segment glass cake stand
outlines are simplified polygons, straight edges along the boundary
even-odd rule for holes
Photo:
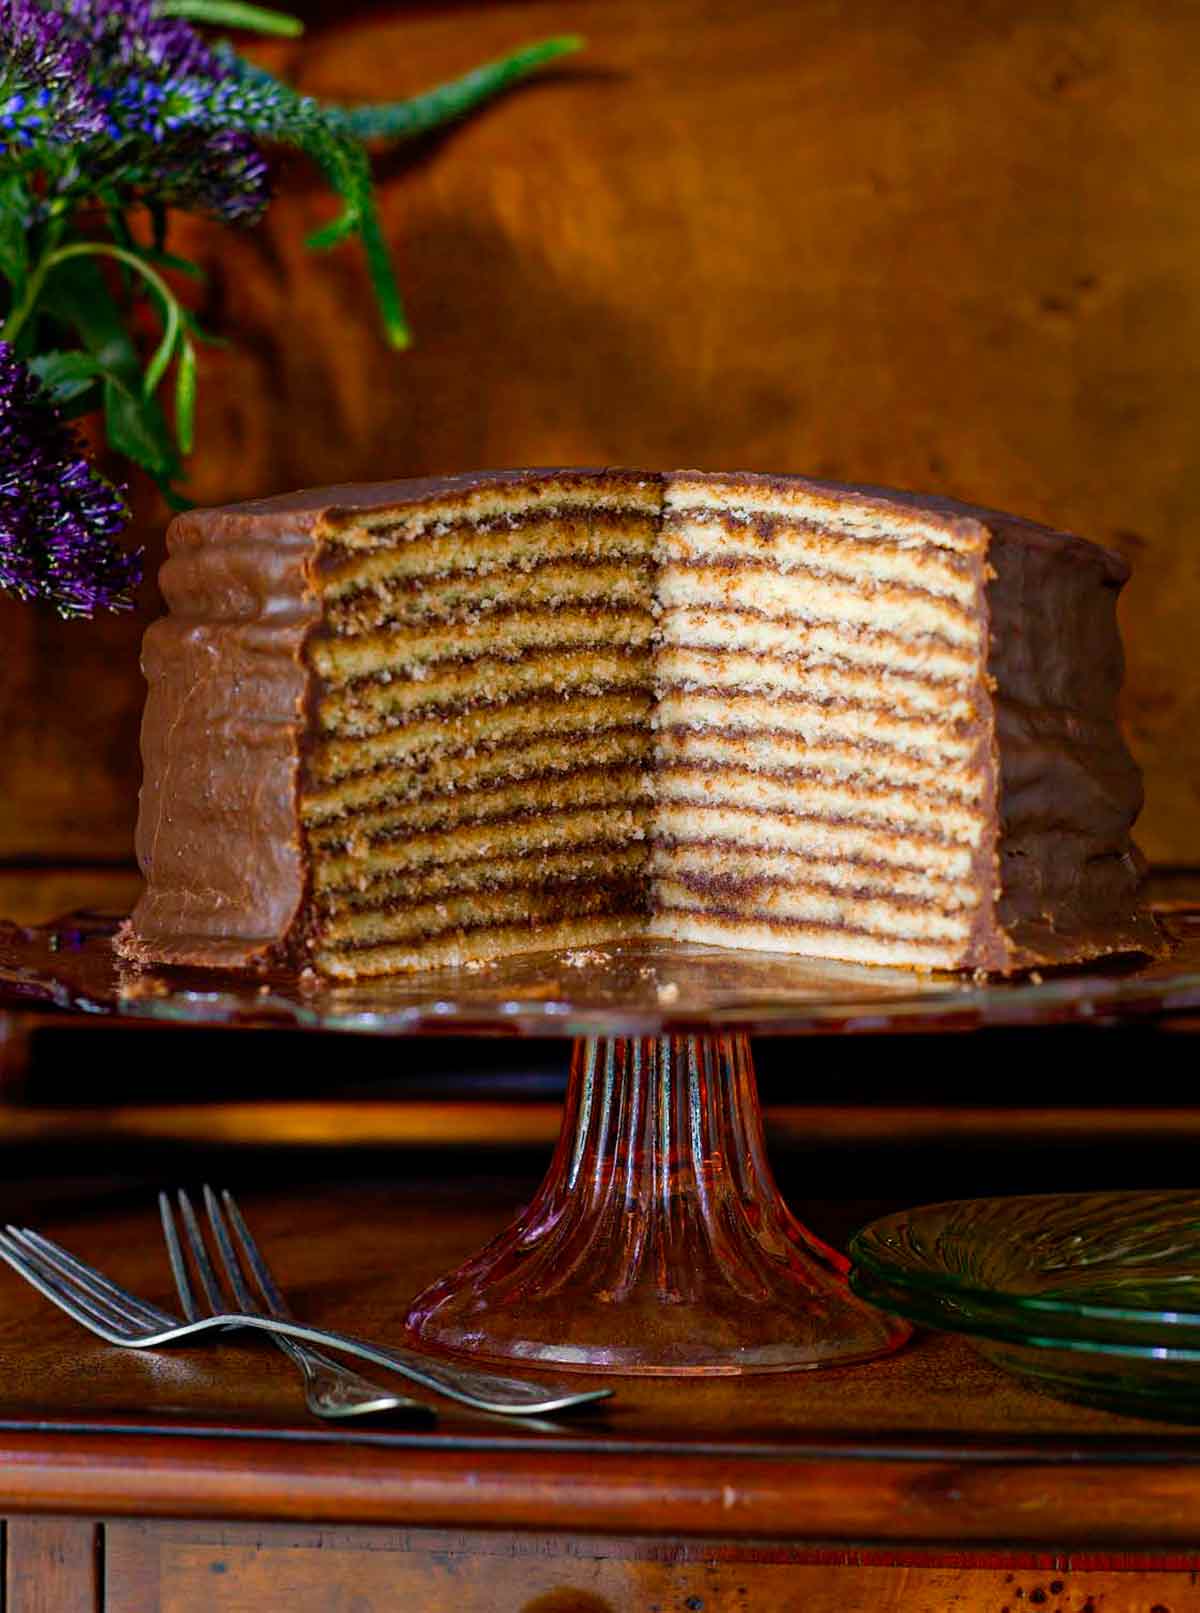
[[[439,1033],[570,1037],[575,1042],[561,1135],[543,1186],[517,1220],[469,1261],[425,1290],[411,1305],[408,1326],[422,1343],[479,1360],[627,1374],[720,1375],[805,1369],[865,1360],[899,1347],[909,1326],[850,1292],[846,1260],[803,1228],[784,1205],[767,1162],[749,1036],[916,1031],[1102,1020],[1200,1008],[1200,915],[1176,911],[1165,920],[1176,946],[1167,960],[1114,959],[1092,968],[993,984],[792,958],[650,942],[527,955],[484,968],[457,968],[341,988],[282,975],[250,976],[131,968],[114,957],[112,916],[80,914],[35,931],[0,925],[0,992],[22,1001],[173,1023],[298,1028],[395,1036]]]

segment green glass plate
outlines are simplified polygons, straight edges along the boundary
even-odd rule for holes
[[[944,1203],[890,1215],[863,1229],[852,1242],[852,1285],[862,1297],[926,1326],[970,1335],[989,1358],[1046,1388],[1069,1397],[1137,1414],[1200,1422],[1200,1192],[1187,1190],[1028,1196]]]

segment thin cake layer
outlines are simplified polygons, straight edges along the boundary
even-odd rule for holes
[[[972,956],[991,911],[985,864],[992,815],[991,758],[987,747],[986,626],[982,603],[984,532],[932,519],[821,504],[765,479],[680,480],[665,492],[660,598],[664,607],[656,676],[661,697],[655,783],[652,933],[662,937],[929,967],[960,967]]]
[[[459,943],[478,958],[529,945],[533,929],[644,920],[653,744],[652,649],[656,632],[657,500],[648,505],[644,486],[634,484],[627,497],[587,498],[568,486],[551,502],[538,498],[521,513],[480,500],[470,513],[426,507],[363,529],[344,523],[330,536],[322,576],[328,607],[308,653],[322,690],[302,812],[308,831],[315,907],[310,919],[322,968],[348,977],[394,968],[398,955],[440,957]]]
[[[407,767],[390,760],[369,771],[356,771],[329,786],[307,793],[301,807],[305,824],[318,825],[334,821],[353,811],[513,781],[630,764],[649,767],[653,745],[646,718],[647,702],[629,702],[625,709],[609,707],[593,726],[579,713],[572,713],[572,722],[556,724],[550,737],[475,747],[454,746]]]
[[[951,502],[781,477],[583,471],[505,473],[322,492],[179,518],[163,582],[173,614],[156,640],[139,851],[151,881],[127,949],[177,961],[245,959],[283,946],[338,979],[499,957],[538,946],[591,946],[635,934],[925,968],[999,968],[1155,941],[1136,909],[1137,860],[1128,837],[1139,788],[1113,719],[1119,659],[1112,609],[1122,566],[1082,541]],[[240,678],[274,690],[265,726],[236,705],[237,687],[200,669],[241,644]],[[228,825],[240,777],[244,813],[276,826],[278,885],[270,903],[256,885],[257,824]],[[216,880],[201,894],[183,868],[189,835],[221,843]],[[209,678],[202,708],[224,754],[198,734],[187,707],[199,677]],[[181,759],[207,744],[208,781]],[[193,795],[181,803],[172,780],[188,777]]]
[[[674,504],[669,486],[657,522],[639,510],[531,509],[526,522],[499,522],[511,551],[506,565],[492,514],[473,521],[418,519],[340,545],[337,562],[325,567],[326,625],[309,650],[323,693],[304,806],[324,964],[350,974],[392,965],[395,944],[439,944],[446,928],[468,933],[476,946],[520,916],[611,896],[611,912],[646,913],[652,931],[692,921],[758,923],[786,950],[862,949],[864,934],[915,962],[964,956],[980,904],[975,861],[986,832],[986,775],[978,745],[981,630],[971,545],[939,543],[940,529],[905,530],[895,541],[836,532],[774,509],[758,489],[732,509]],[[874,879],[823,880],[833,846],[847,857],[873,858]],[[614,657],[608,687],[577,686],[575,655]],[[728,866],[735,844],[769,860],[769,869],[733,877]],[[515,660],[554,692],[513,690],[502,672]]]

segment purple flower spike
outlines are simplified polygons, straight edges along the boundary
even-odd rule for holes
[[[0,0],[0,155],[32,153],[47,145],[71,149],[94,182],[111,182],[129,199],[207,211],[228,222],[250,222],[261,216],[270,199],[267,166],[253,138],[228,119],[221,92],[234,89],[235,58],[215,52],[185,19],[161,15],[158,0]]]
[[[22,599],[48,601],[65,617],[92,616],[97,609],[124,610],[141,576],[141,553],[121,550],[112,540],[126,526],[129,514],[121,494],[94,470],[77,435],[62,419],[46,390],[7,342],[0,342],[0,588]]]
[[[90,81],[87,46],[72,36],[64,17],[33,0],[0,0],[0,151],[9,146],[28,146],[41,139],[64,145],[100,137],[105,127],[104,111]]]

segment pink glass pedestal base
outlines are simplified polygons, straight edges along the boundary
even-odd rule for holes
[[[561,1135],[547,1177],[526,1212],[473,1258],[417,1296],[407,1322],[423,1343],[498,1364],[518,1361],[617,1374],[716,1375],[807,1369],[868,1359],[900,1347],[911,1329],[853,1296],[846,1283],[847,1262],[801,1226],[783,1204],[767,1162],[748,1039],[743,1034],[588,1040],[576,1042]]]

